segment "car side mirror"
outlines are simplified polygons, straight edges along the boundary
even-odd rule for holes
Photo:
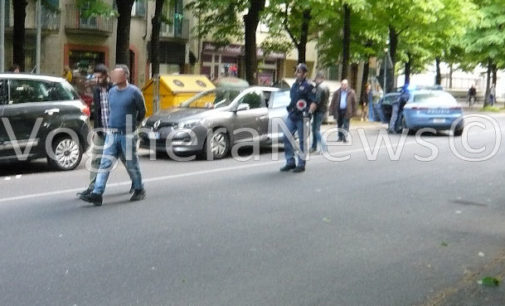
[[[250,108],[249,104],[244,103],[240,103],[242,104],[238,104],[240,105],[238,106],[236,111],[242,111],[249,110]]]

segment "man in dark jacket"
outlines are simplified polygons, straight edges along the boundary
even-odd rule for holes
[[[324,83],[324,74],[321,72],[317,72],[315,80],[316,87],[314,88],[315,92],[315,103],[311,104],[310,111],[313,115],[312,122],[312,133],[313,137],[312,142],[312,146],[310,152],[316,152],[317,150],[318,142],[321,146],[321,151],[326,151],[324,140],[322,139],[320,130],[323,119],[326,113],[328,108],[329,94],[329,89]]]
[[[110,116],[108,98],[108,93],[113,84],[110,82],[109,77],[108,68],[103,64],[97,64],[94,70],[94,74],[97,84],[93,89],[93,102],[94,104],[93,109],[94,127],[95,131],[92,139],[93,143],[90,160],[91,160],[90,169],[90,181],[87,189],[77,194],[80,197],[90,194],[93,191],[103,152],[103,149],[105,141],[105,135],[104,131],[108,128],[109,116]],[[122,155],[120,159],[125,164],[125,160]]]
[[[334,94],[330,106],[330,114],[334,117],[337,122],[338,130],[338,141],[348,142],[346,137],[349,133],[350,120],[356,113],[356,96],[354,91],[348,85],[348,81],[345,79],[341,81],[341,86]]]
[[[313,91],[313,85],[308,82],[306,78],[307,72],[308,70],[306,65],[302,63],[296,67],[296,81],[292,86],[290,92],[291,101],[287,108],[288,116],[285,122],[290,135],[284,135],[284,148],[286,164],[279,170],[283,172],[294,170],[293,172],[298,173],[305,171],[306,154],[305,141],[306,141],[304,132],[306,128],[304,119],[308,116],[311,103],[313,103],[315,99],[315,94]],[[298,166],[295,162],[295,153],[292,145],[293,137],[291,137],[296,132],[298,132],[300,149],[298,156]]]

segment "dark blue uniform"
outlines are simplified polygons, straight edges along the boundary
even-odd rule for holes
[[[290,92],[291,103],[288,105],[287,109],[289,114],[289,118],[293,120],[303,120],[303,113],[308,111],[311,103],[315,101],[315,93],[314,86],[305,79],[300,84],[296,81],[292,86]],[[299,100],[306,100],[307,104],[305,109],[300,111],[296,106],[296,105]]]
[[[286,126],[292,136],[297,131],[300,144],[301,154],[298,155],[298,165],[296,166],[304,169],[305,165],[305,154],[306,154],[304,129],[306,128],[304,122],[304,113],[308,113],[309,109],[311,103],[315,102],[315,91],[314,86],[305,79],[301,83],[295,82],[291,88],[290,93],[291,101],[287,108],[288,112],[288,116],[286,119]],[[284,149],[287,167],[295,167],[295,156],[293,147],[289,138],[285,135],[284,140]],[[305,100],[306,104],[303,109],[298,109],[297,105],[300,100]]]

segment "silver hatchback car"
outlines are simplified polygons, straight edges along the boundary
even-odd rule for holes
[[[182,104],[177,108],[161,111],[143,121],[140,136],[140,143],[141,147],[160,152],[166,152],[171,151],[177,154],[186,153],[196,153],[204,158],[219,159],[227,156],[232,146],[236,144],[258,142],[263,146],[281,141],[282,132],[276,132],[272,127],[273,122],[283,120],[287,114],[286,107],[289,103],[289,92],[278,88],[254,86],[245,89],[229,88],[218,88],[200,93]]]

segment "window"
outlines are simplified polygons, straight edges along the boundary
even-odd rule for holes
[[[83,13],[84,11],[90,7],[90,3],[86,3],[80,11],[80,28],[89,29],[96,29],[97,27],[97,18],[95,17],[85,17]]]
[[[384,105],[389,105],[393,104],[393,102],[397,100],[399,96],[399,94],[394,94],[390,95],[386,95],[383,102]]]
[[[65,88],[61,83],[32,80],[10,80],[10,99],[9,104],[18,104],[36,102],[63,101],[75,99],[73,92],[69,88]]]
[[[8,98],[8,93],[7,84],[6,80],[0,80],[0,105],[4,105],[7,104]]]
[[[146,0],[136,0],[132,8],[131,16],[141,17],[145,17],[146,13]]]
[[[241,99],[240,104],[245,104],[249,105],[249,109],[255,109],[263,107],[265,107],[264,99],[262,98],[262,94],[258,92],[252,92],[247,94]]]
[[[272,108],[280,108],[287,107],[290,103],[290,92],[289,90],[285,90],[283,91],[273,92],[270,99],[269,104],[272,104]]]
[[[10,26],[10,0],[5,0],[5,15],[4,24],[6,28]]]

